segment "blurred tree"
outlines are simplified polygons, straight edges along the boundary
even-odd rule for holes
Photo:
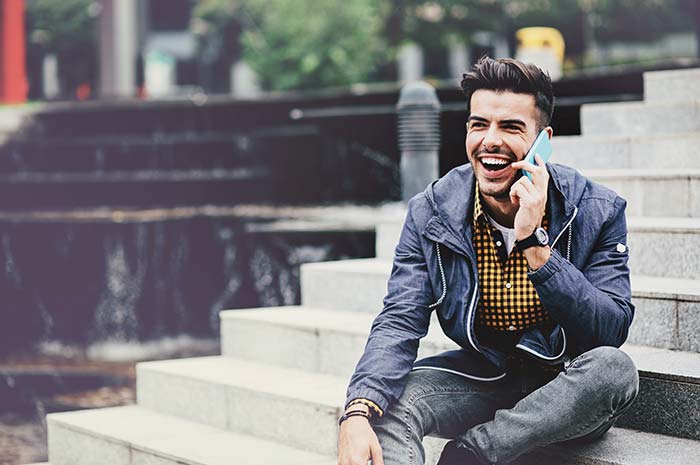
[[[395,52],[406,40],[421,44],[429,58],[444,51],[455,38],[469,43],[474,32],[483,31],[506,37],[514,53],[514,33],[518,28],[532,26],[546,26],[558,28],[565,37],[567,57],[581,57],[595,43],[654,40],[669,32],[700,30],[700,1],[693,0],[315,0],[198,0],[192,29],[201,36],[201,60],[220,63],[220,72],[227,70],[234,61],[242,57],[259,73],[266,88],[280,90],[342,85],[373,79],[394,79]]]
[[[265,88],[275,90],[302,89],[345,85],[365,81],[384,51],[384,42],[380,33],[382,22],[376,0],[242,0],[244,31],[242,35],[243,55],[248,64],[258,73]]]
[[[351,1],[331,0],[199,0],[195,8],[191,28],[200,38],[200,59],[206,66],[213,64],[222,72],[241,57],[257,72],[265,89],[272,90],[303,89],[345,85],[365,81],[386,52],[380,29],[382,25],[380,9],[376,0],[355,0]]]
[[[99,14],[99,5],[91,0],[26,0],[26,28],[28,40],[27,52],[28,66],[40,70],[43,56],[54,53],[58,58],[60,87],[64,95],[72,96],[77,88],[82,84],[94,85],[97,78],[97,23],[96,19]],[[41,81],[37,82],[30,82],[30,94],[35,98],[41,95]],[[35,76],[42,76],[40,72],[31,74]]]

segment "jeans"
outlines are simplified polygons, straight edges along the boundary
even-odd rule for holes
[[[470,447],[484,464],[506,464],[536,447],[569,440],[583,441],[596,439],[604,434],[633,402],[638,392],[639,380],[637,370],[632,361],[625,353],[615,347],[598,347],[573,359],[566,369],[545,367],[537,363],[514,359],[504,379],[494,382],[478,382],[453,373],[431,369],[416,370],[407,375],[407,384],[399,400],[390,406],[382,417],[374,421],[373,426],[382,447],[385,465],[421,465],[425,463],[425,451],[421,440],[428,435],[458,440]]]

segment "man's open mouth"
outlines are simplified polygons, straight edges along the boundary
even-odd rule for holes
[[[479,160],[486,170],[494,174],[505,169],[510,167],[511,161],[499,158],[491,157],[483,157]]]

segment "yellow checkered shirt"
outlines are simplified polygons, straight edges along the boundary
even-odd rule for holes
[[[489,222],[481,205],[479,190],[477,183],[474,205],[474,227],[473,242],[476,254],[481,298],[477,307],[476,324],[492,330],[505,331],[516,331],[551,322],[549,316],[544,309],[533,285],[527,277],[527,262],[523,252],[514,248],[509,255],[501,233]],[[544,216],[542,227],[547,229],[547,215]]]

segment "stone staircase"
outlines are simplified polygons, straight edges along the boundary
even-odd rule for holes
[[[140,363],[137,369],[137,406],[48,415],[50,463],[54,465],[179,465],[336,464],[337,417],[341,414],[348,379],[363,349],[371,323],[382,304],[401,218],[383,218],[377,229],[377,258],[303,265],[301,273],[302,305],[221,312],[221,356]],[[570,164],[618,190],[628,201],[630,262],[636,316],[625,351],[633,358],[640,371],[641,391],[633,407],[601,441],[574,448],[546,447],[518,460],[518,465],[696,465],[700,454],[700,153],[700,109],[700,69],[691,71],[650,73],[645,78],[645,102],[586,106],[582,110],[583,136],[555,138],[554,160]],[[420,345],[420,358],[454,347],[434,323]],[[427,437],[428,463],[434,464],[445,441]]]

